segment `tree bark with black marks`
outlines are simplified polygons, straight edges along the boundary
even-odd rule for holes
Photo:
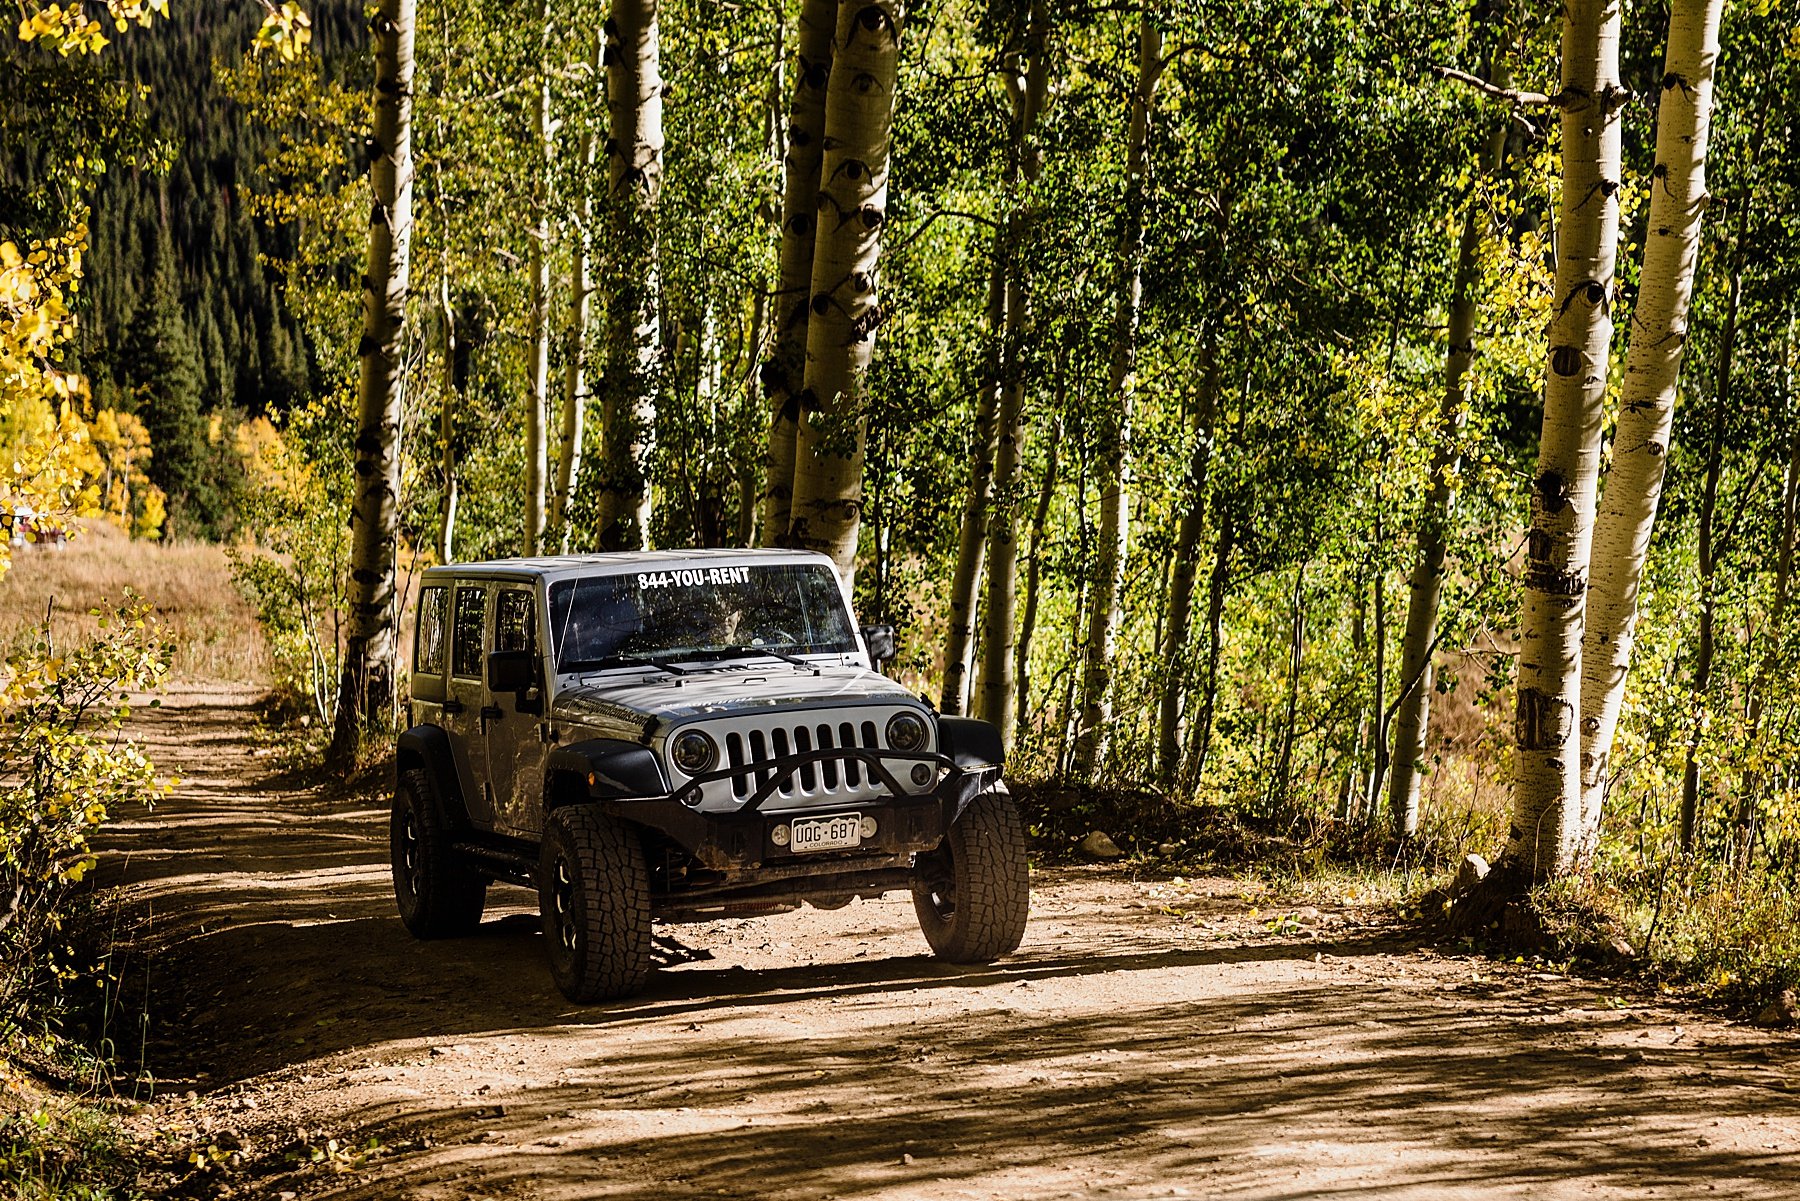
[[[354,462],[347,628],[331,754],[339,763],[355,759],[366,736],[384,727],[395,698],[396,649],[395,570],[400,482],[400,442],[404,395],[403,325],[409,288],[413,173],[411,138],[415,12],[412,0],[379,0],[371,24],[375,70],[370,167],[372,202],[364,292]]]
[[[606,87],[610,129],[607,142],[609,259],[606,286],[608,319],[602,416],[607,459],[600,481],[597,522],[600,542],[605,549],[642,549],[648,542],[652,506],[651,470],[660,361],[659,329],[660,287],[657,254],[656,216],[663,175],[662,91],[656,0],[615,0],[604,26]]]
[[[1142,286],[1143,233],[1150,116],[1163,67],[1161,31],[1147,3],[1140,13],[1138,79],[1131,102],[1127,138],[1126,188],[1122,203],[1116,265],[1115,301],[1108,376],[1109,396],[1096,417],[1096,465],[1100,491],[1100,526],[1082,667],[1080,725],[1071,763],[1074,776],[1091,779],[1103,760],[1111,722],[1111,679],[1122,600],[1129,535],[1128,502],[1129,452]]]
[[[838,0],[804,0],[800,13],[792,95],[788,114],[779,258],[779,279],[772,310],[774,325],[769,357],[760,372],[771,418],[761,503],[762,519],[760,542],[771,547],[785,540],[790,523],[799,417],[799,394],[804,386],[813,261],[817,237],[821,166],[825,144],[826,107],[838,13]]]
[[[1594,535],[1594,566],[1582,652],[1582,843],[1589,850],[1598,836],[1614,738],[1621,711],[1637,619],[1640,583],[1660,499],[1680,375],[1703,215],[1708,203],[1705,170],[1710,128],[1711,99],[1723,0],[1675,0],[1672,6],[1661,97],[1657,109],[1657,148],[1640,287],[1634,308],[1612,456]]]
[[[1628,98],[1618,74],[1619,0],[1567,0],[1564,11],[1561,106],[1562,166],[1555,289],[1549,338],[1539,456],[1531,487],[1518,677],[1514,810],[1504,867],[1492,888],[1507,880],[1533,883],[1566,874],[1573,868],[1580,830],[1580,733],[1581,641],[1590,557],[1611,336],[1621,157],[1620,109]]]
[[[788,544],[830,555],[844,579],[853,579],[863,504],[863,468],[866,425],[866,378],[881,317],[878,296],[880,242],[885,223],[891,152],[891,127],[904,7],[898,0],[841,0],[828,93],[808,325],[806,368],[801,399]]]

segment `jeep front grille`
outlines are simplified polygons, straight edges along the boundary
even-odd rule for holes
[[[728,766],[734,769],[753,767],[759,763],[797,753],[851,747],[881,749],[875,721],[820,721],[728,732],[724,741]],[[776,791],[783,798],[846,795],[871,795],[886,790],[857,760],[825,760],[800,766]],[[731,777],[732,796],[741,800],[776,777],[772,769]]]

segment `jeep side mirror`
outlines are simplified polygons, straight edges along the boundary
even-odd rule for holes
[[[486,680],[488,689],[491,693],[522,692],[535,685],[534,654],[527,650],[504,650],[490,652],[486,659]]]
[[[891,624],[862,626],[860,632],[866,651],[878,670],[882,665],[896,658],[896,646],[895,629]]]

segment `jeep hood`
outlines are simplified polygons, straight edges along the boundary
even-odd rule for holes
[[[649,727],[651,718],[670,721],[764,709],[791,708],[831,708],[868,704],[883,705],[899,703],[922,707],[919,699],[895,681],[863,668],[838,666],[802,667],[786,664],[732,664],[679,676],[651,669],[612,673],[560,689],[554,707],[555,717],[584,724]]]

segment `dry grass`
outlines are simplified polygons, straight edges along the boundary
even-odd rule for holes
[[[0,578],[0,646],[11,647],[49,611],[57,638],[80,637],[96,628],[88,610],[120,599],[128,586],[152,604],[167,636],[176,643],[172,674],[183,680],[264,683],[270,676],[270,658],[254,614],[233,585],[224,548],[205,543],[156,543],[133,541],[107,522],[95,522],[60,550],[16,549],[10,570]]]

